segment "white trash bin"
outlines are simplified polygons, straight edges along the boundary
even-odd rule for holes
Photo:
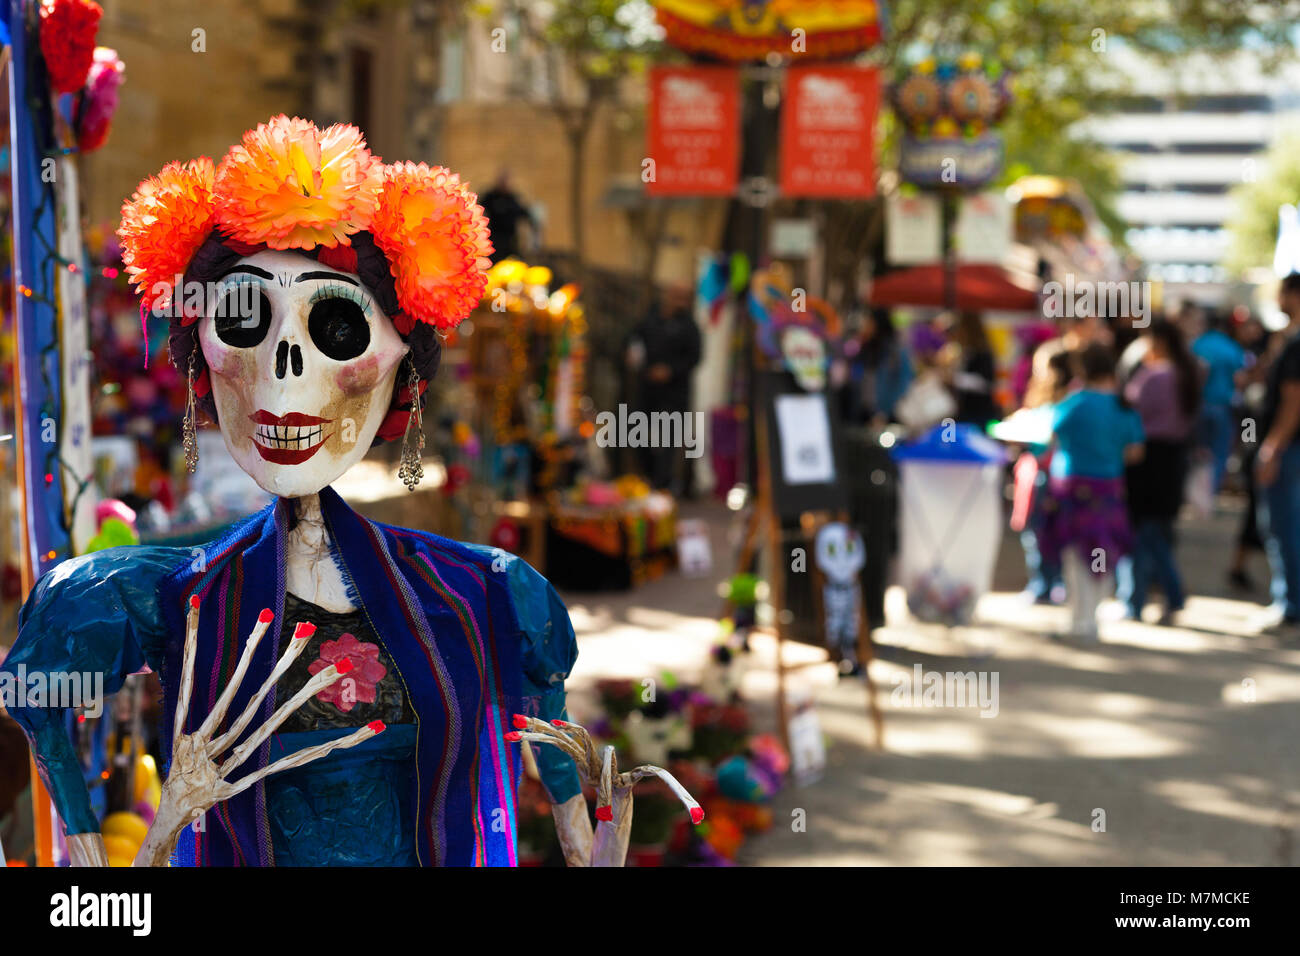
[[[1001,491],[1006,454],[1002,446],[971,425],[938,425],[918,440],[896,446],[893,455],[899,466],[900,554],[897,576],[907,593],[909,609],[921,620],[954,626],[969,623],[979,598],[990,590],[1004,523]]]

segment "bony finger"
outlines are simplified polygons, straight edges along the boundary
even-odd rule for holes
[[[221,765],[221,772],[224,776],[230,770],[239,765],[277,729],[287,717],[310,698],[335,683],[338,679],[352,670],[354,666],[350,658],[345,658],[325,668],[309,679],[290,700],[276,710],[268,720],[233,751],[231,757]]]
[[[504,734],[505,739],[510,742],[524,742],[550,745],[558,747],[576,761],[580,761],[581,756],[572,742],[565,738],[529,731],[511,731]]]
[[[231,785],[236,794],[270,775],[315,761],[327,755],[334,750],[351,748],[360,744],[386,730],[386,726],[382,720],[375,720],[344,737],[299,750],[270,764],[265,767],[250,774]]]

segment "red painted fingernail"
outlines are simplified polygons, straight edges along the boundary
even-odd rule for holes
[[[521,730],[526,729],[528,725],[528,719],[524,715],[518,714],[513,715],[513,726]]]
[[[567,727],[568,724],[565,720],[556,719],[552,721],[552,725],[558,727]]]
[[[345,674],[349,672],[354,668],[354,664],[350,658],[345,658],[335,663],[336,671],[340,674]]]
[[[265,608],[260,613],[258,619],[260,623],[266,624],[271,622],[273,618],[273,613],[269,608]]]
[[[596,818],[601,821],[610,822],[613,816],[612,811],[612,806],[598,806],[595,812]]]
[[[698,806],[690,808],[690,815],[693,824],[699,824],[704,818],[705,814],[703,808]]]
[[[518,731],[509,731],[504,734],[505,740],[512,742],[519,742],[522,738],[522,734]]]
[[[314,633],[316,629],[316,625],[306,622],[301,622],[296,625],[295,630],[293,635],[294,639],[306,639],[311,637]]]
[[[376,734],[382,733],[386,728],[385,723],[381,720],[374,720],[367,724],[367,727]]]
[[[200,601],[199,597],[196,593],[196,595],[191,595],[189,603],[192,609],[198,609]]]

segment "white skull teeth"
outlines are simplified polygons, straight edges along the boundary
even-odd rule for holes
[[[265,425],[258,424],[253,439],[264,448],[290,450],[302,450],[312,447],[320,442],[323,436],[323,427],[319,425],[300,426]]]

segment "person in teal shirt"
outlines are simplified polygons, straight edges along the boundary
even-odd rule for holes
[[[1232,440],[1235,424],[1232,412],[1232,405],[1236,389],[1236,375],[1248,365],[1247,352],[1225,332],[1225,319],[1220,313],[1211,317],[1207,330],[1195,340],[1191,347],[1192,354],[1203,363],[1205,370],[1202,394],[1201,430],[1202,440],[1209,450],[1213,465],[1213,487],[1217,491],[1221,484],[1232,447]]]
[[[1078,370],[1084,386],[1060,402],[1053,412],[1053,456],[1050,468],[1049,495],[1041,535],[1044,557],[1062,562],[1072,616],[1071,635],[1088,642],[1097,641],[1096,609],[1101,597],[1101,582],[1131,546],[1131,534],[1125,504],[1124,470],[1126,463],[1140,459],[1144,437],[1140,417],[1123,403],[1115,388],[1115,360],[1108,346],[1097,344],[1086,347],[1078,358]]]

